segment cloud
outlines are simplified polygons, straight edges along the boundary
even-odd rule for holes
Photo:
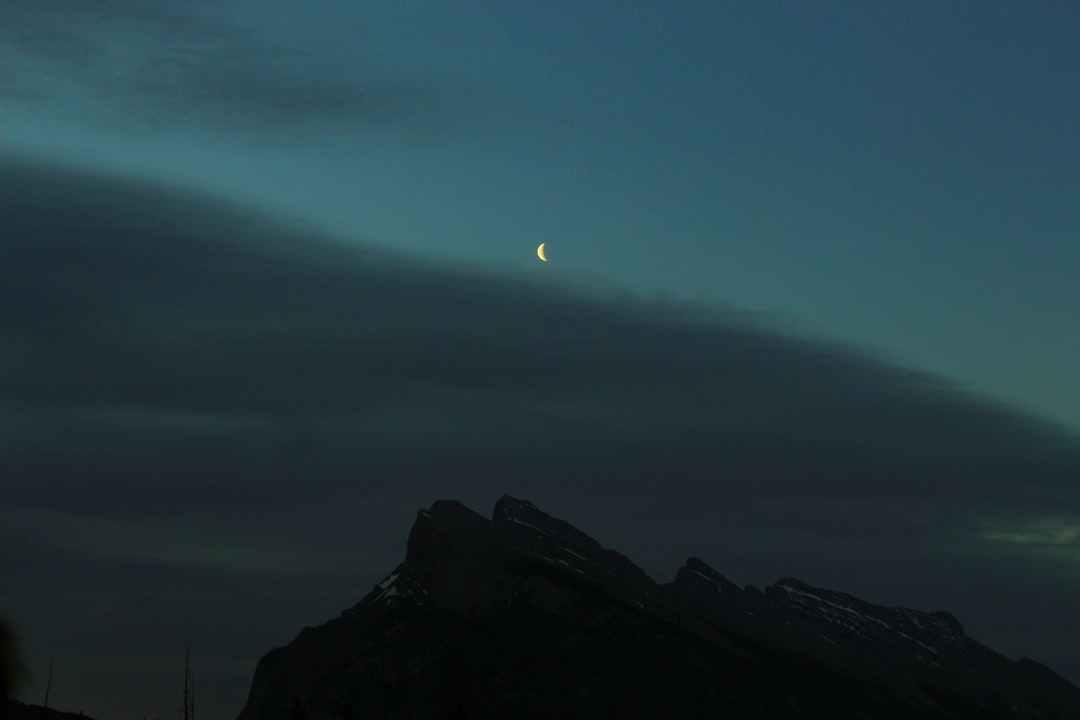
[[[84,605],[110,617],[108,646],[142,642],[148,627],[118,624],[129,609],[182,586],[184,619],[170,617],[179,601],[163,604],[137,623],[220,630],[223,603],[248,619],[243,643],[219,651],[231,667],[355,601],[398,558],[415,509],[450,496],[484,509],[504,492],[528,497],[627,553],[665,580],[681,556],[700,554],[736,580],[793,573],[879,601],[954,611],[979,640],[1048,648],[1041,658],[1068,672],[1078,661],[1056,638],[1067,636],[1078,579],[1059,570],[1075,550],[1075,520],[1079,513],[1080,448],[1062,429],[848,347],[785,336],[738,312],[566,289],[479,270],[456,272],[371,247],[351,246],[184,189],[10,157],[0,159],[0,348],[0,511],[0,566],[38,655],[76,629]],[[1022,557],[1003,550],[1028,538],[1058,551]],[[246,678],[232,678],[226,694],[241,703]],[[1042,604],[1035,615],[1024,614],[1035,593]],[[150,698],[158,679],[140,676]],[[87,580],[73,595],[67,578]]]
[[[978,538],[1036,560],[1048,558],[1064,562],[1075,577],[1080,577],[1080,515],[1063,515],[1057,514],[1033,515],[1028,514],[1022,517],[987,519],[980,524]]]
[[[0,327],[7,350],[0,362],[0,421],[17,431],[5,445],[25,478],[0,492],[30,503],[50,483],[75,506],[147,512],[154,504],[144,473],[147,463],[163,463],[153,482],[162,509],[186,505],[169,487],[213,486],[221,502],[246,502],[255,485],[263,502],[292,502],[298,491],[289,478],[303,467],[331,489],[346,475],[370,470],[491,477],[508,474],[576,484],[583,477],[646,494],[660,475],[705,499],[795,492],[817,496],[918,498],[980,505],[1005,501],[1035,510],[1057,508],[1076,480],[1077,448],[1051,426],[957,392],[942,380],[887,365],[849,349],[771,334],[730,315],[707,321],[688,307],[628,299],[593,300],[524,283],[520,278],[447,272],[369,249],[352,249],[272,225],[190,193],[8,161],[0,169],[6,227],[0,276]],[[122,501],[96,492],[100,481],[130,488]],[[395,457],[418,443],[430,449],[423,456]]]
[[[1032,520],[1010,528],[997,523],[990,524],[983,535],[988,539],[1025,545],[1052,546],[1071,546],[1080,545],[1080,520],[1062,517],[1046,517]]]
[[[416,139],[466,131],[465,107],[471,114],[495,96],[456,79],[387,68],[348,56],[333,56],[326,47],[312,48],[259,36],[229,17],[225,8],[206,3],[126,2],[79,3],[68,0],[47,3],[11,0],[0,11],[0,101],[16,102],[68,118],[76,117],[125,130],[161,130],[190,125],[236,131],[246,137],[270,134],[295,138],[319,129],[400,133]]]

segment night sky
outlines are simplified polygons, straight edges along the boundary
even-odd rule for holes
[[[201,720],[236,717],[261,654],[354,604],[400,561],[416,509],[454,497],[487,515],[502,493],[528,499],[628,555],[664,583],[687,555],[699,555],[738,584],[764,585],[786,574],[883,604],[954,612],[970,636],[1012,657],[1031,656],[1080,684],[1080,202],[1080,7],[1073,3],[442,2],[1,0],[0,38],[0,609],[12,619],[32,673],[21,697],[40,703],[50,655],[56,659],[50,705],[111,720],[174,719],[181,699],[184,645],[191,644]]]

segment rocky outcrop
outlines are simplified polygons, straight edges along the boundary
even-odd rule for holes
[[[1080,718],[1080,691],[1047,668],[1027,659],[1015,662],[970,639],[951,614],[876,606],[843,593],[820,589],[787,577],[763,589],[741,588],[697,558],[689,558],[670,583],[659,585],[628,559],[526,501],[504,497],[497,502],[491,521],[455,501],[442,500],[417,515],[403,562],[353,608],[318,628],[305,628],[291,644],[271,651],[259,663],[241,720],[284,720],[303,713],[309,720],[383,718],[481,718],[718,716],[756,718]]]

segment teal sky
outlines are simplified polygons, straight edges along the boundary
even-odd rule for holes
[[[931,372],[1080,431],[1080,290],[1080,139],[1080,11],[1071,3],[613,3],[307,3],[304,9],[279,1],[194,5],[185,22],[107,2],[81,33],[101,44],[96,55],[80,55],[70,36],[41,42],[25,4],[16,1],[5,33],[20,40],[1,52],[17,72],[4,81],[0,133],[4,150],[56,157],[225,192],[356,239],[427,256],[452,267],[481,265],[650,294],[676,295],[766,313],[787,330],[841,340]],[[220,64],[230,64],[232,81],[294,91],[311,81],[331,88],[328,94],[296,92],[268,110],[244,101],[244,90],[215,94],[200,85]],[[375,96],[369,106],[342,109],[332,91]],[[62,9],[38,25],[55,30],[71,6]],[[542,267],[533,252],[544,241],[552,261]]]
[[[11,619],[33,673],[21,697],[37,702],[50,656],[58,660],[54,705],[106,720],[172,717],[182,644],[192,642],[205,720],[236,718],[262,653],[352,605],[399,562],[415,511],[450,496],[482,511],[504,494],[531,500],[630,556],[661,582],[689,555],[700,556],[740,585],[791,576],[883,604],[954,612],[971,637],[1011,657],[1031,656],[1080,683],[1080,372],[1080,4],[1063,2],[396,2],[249,0],[0,0],[0,614]]]

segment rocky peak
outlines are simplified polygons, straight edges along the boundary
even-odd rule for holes
[[[711,567],[698,557],[690,557],[678,571],[673,584],[676,588],[683,587],[702,587],[714,593],[719,593],[732,597],[741,595],[742,591],[739,587]]]
[[[360,716],[411,717],[446,716],[444,705],[467,697],[468,705],[507,702],[505,713],[481,716],[521,717],[539,706],[577,708],[582,686],[576,670],[563,678],[561,672],[577,663],[611,684],[608,703],[580,707],[579,717],[617,715],[616,707],[634,711],[653,696],[654,676],[635,676],[633,668],[683,668],[671,677],[673,696],[693,695],[703,716],[721,707],[761,708],[761,697],[787,697],[773,709],[747,711],[746,717],[805,717],[810,707],[821,716],[845,716],[825,698],[842,696],[864,716],[938,718],[985,717],[991,708],[1007,708],[1003,718],[1080,718],[1080,690],[1033,661],[1013,662],[967,637],[952,614],[878,606],[844,593],[817,588],[795,578],[783,578],[762,590],[741,589],[697,557],[689,557],[672,582],[660,587],[629,559],[527,501],[505,496],[497,502],[490,520],[454,500],[440,500],[418,514],[409,536],[406,559],[352,608],[321,626],[304,629],[290,644],[267,653],[257,667],[250,698],[239,720],[287,720],[299,697],[313,720],[340,719],[343,697],[355,704]],[[732,685],[701,685],[702,678],[742,678]],[[503,690],[485,684],[505,674]],[[544,686],[550,679],[569,694]],[[651,716],[670,711],[658,706]]]
[[[565,521],[555,518],[540,510],[531,502],[504,495],[496,504],[493,511],[492,522],[499,529],[514,532],[519,528],[524,528],[531,534],[538,534],[566,546],[573,546],[579,549],[596,550],[600,548],[599,543],[595,540]]]
[[[656,589],[656,583],[639,567],[622,554],[601,546],[599,542],[565,521],[552,517],[527,501],[505,496],[496,503],[491,523],[516,549],[531,558],[565,570],[641,609],[645,608]]]
[[[959,622],[948,612],[925,612],[904,608],[884,607],[867,602],[845,593],[816,588],[801,580],[788,577],[779,580],[765,590],[766,597],[773,602],[796,611],[807,617],[869,637],[888,632],[901,637],[931,639],[937,644],[963,644],[966,637]]]

